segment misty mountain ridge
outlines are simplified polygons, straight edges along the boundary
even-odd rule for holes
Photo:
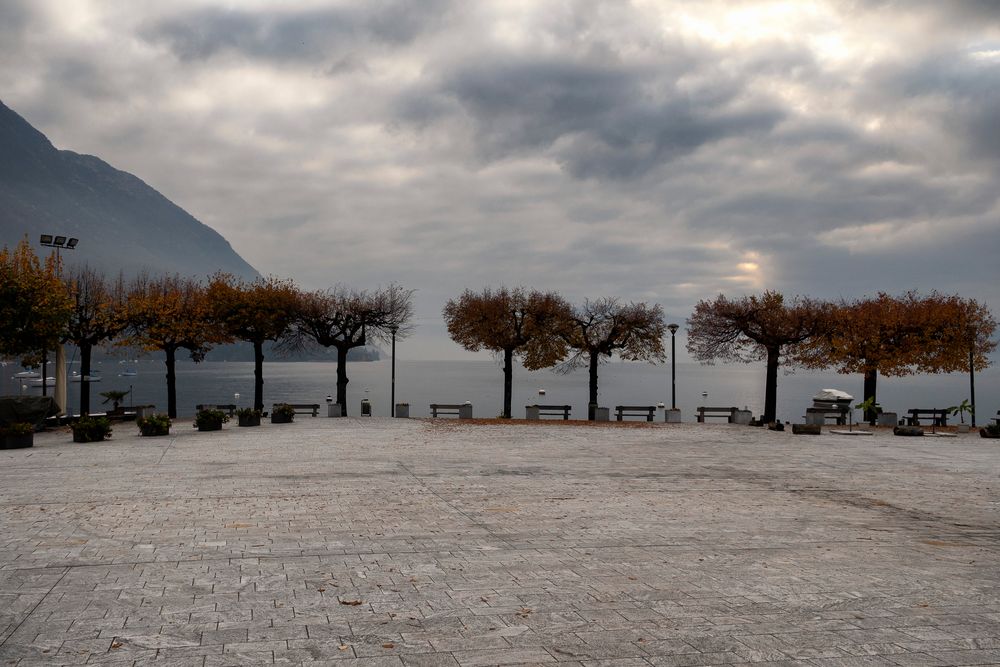
[[[199,221],[137,177],[113,167],[97,157],[56,149],[46,137],[15,112],[0,102],[0,243],[12,248],[26,236],[37,253],[45,257],[49,249],[37,245],[41,233],[80,238],[76,250],[61,253],[67,264],[86,264],[112,275],[121,271],[130,276],[145,270],[155,274],[172,273],[203,278],[220,270],[248,279],[258,277],[258,272],[241,257],[219,233]]]

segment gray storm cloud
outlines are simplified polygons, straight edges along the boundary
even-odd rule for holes
[[[440,333],[440,306],[463,288],[503,282],[557,289],[573,300],[606,295],[661,302],[671,318],[682,319],[698,299],[770,288],[822,297],[853,296],[881,290],[936,289],[986,300],[996,310],[1000,138],[1000,11],[994,1],[904,2],[848,0],[823,3],[730,2],[616,3],[409,2],[236,4],[194,0],[121,6],[25,0],[0,4],[0,89],[4,100],[63,148],[96,154],[145,180],[224,235],[252,265],[316,289],[340,282],[365,286],[396,281],[417,289],[422,332],[414,342],[443,357],[454,348]]]

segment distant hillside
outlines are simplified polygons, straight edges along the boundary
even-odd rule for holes
[[[4,104],[0,102],[0,245],[14,246],[27,234],[37,252],[39,233],[48,233],[80,238],[78,249],[63,254],[67,261],[86,263],[113,273],[120,269],[131,275],[140,270],[202,276],[221,270],[247,278],[257,277],[257,271],[239,256],[222,236],[196,219],[135,176],[112,167],[97,157],[56,149],[46,137]]]

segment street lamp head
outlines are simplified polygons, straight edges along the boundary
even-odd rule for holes
[[[677,331],[679,329],[679,325],[675,323],[671,323],[667,325],[668,330],[670,331],[671,335],[674,335]]]

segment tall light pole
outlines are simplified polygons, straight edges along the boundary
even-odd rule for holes
[[[391,334],[391,396],[390,400],[391,406],[391,416],[395,418],[395,383],[396,339],[396,334],[398,330],[398,326],[392,326],[390,330]]]
[[[66,400],[66,392],[65,353],[61,343],[57,343],[56,356],[57,369],[55,379],[56,383],[54,388],[56,396],[56,401],[61,410],[65,408]],[[59,235],[40,234],[40,245],[55,248],[56,256],[56,266],[61,278],[61,249],[74,250],[78,243],[78,239]],[[42,351],[42,396],[47,395],[47,350]]]
[[[970,395],[970,399],[971,409],[970,413],[971,421],[971,428],[976,428],[975,379],[975,370],[974,366],[975,360],[975,349],[976,337],[974,332],[970,343],[969,356]]]
[[[671,323],[667,327],[671,334],[671,377],[672,381],[671,404],[671,409],[676,410],[676,362],[675,360],[676,354],[675,335],[680,326],[675,323]]]

